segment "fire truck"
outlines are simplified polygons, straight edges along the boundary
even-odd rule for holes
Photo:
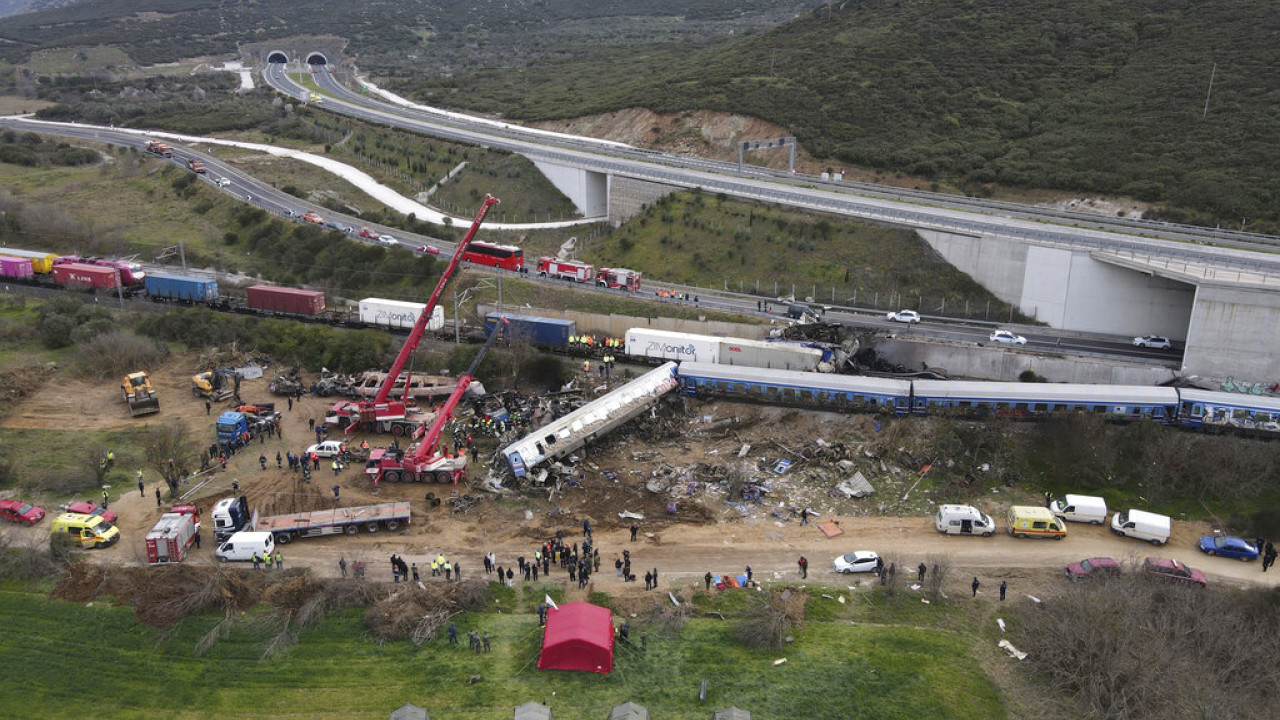
[[[409,435],[423,426],[430,416],[409,403],[405,396],[395,401],[390,396],[410,356],[418,346],[447,283],[455,272],[490,208],[499,202],[496,198],[487,195],[467,234],[461,241],[417,321],[374,398],[341,401],[330,407],[325,419],[328,425],[341,429],[347,434],[357,430],[368,432],[389,433],[398,436]],[[411,383],[405,382],[404,387],[410,387]]]
[[[596,271],[593,265],[572,260],[565,260],[549,257],[542,257],[537,260],[536,271],[539,276],[568,280],[580,283],[588,283],[596,280]]]
[[[580,283],[594,283],[600,287],[637,292],[641,289],[641,272],[627,269],[597,267],[574,259],[577,242],[577,237],[569,237],[561,246],[555,258],[548,256],[539,258],[536,263],[536,271],[539,276],[567,280]]]
[[[366,463],[366,474],[370,476],[375,488],[383,480],[390,483],[403,482],[417,482],[456,483],[464,473],[467,465],[467,454],[461,448],[456,455],[449,453],[447,445],[441,450],[440,439],[456,407],[472,384],[475,372],[500,331],[496,324],[488,338],[465,373],[460,376],[453,391],[437,412],[429,428],[421,434],[417,442],[406,450],[395,447],[374,449]],[[504,324],[508,321],[504,317],[500,319]]]

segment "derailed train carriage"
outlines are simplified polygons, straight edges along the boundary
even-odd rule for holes
[[[1091,413],[1113,421],[1147,420],[1196,430],[1268,437],[1280,437],[1280,398],[1188,388],[1144,386],[966,381],[915,380],[800,372],[685,362],[676,371],[682,392],[694,396],[713,396],[836,411],[889,413],[900,416],[954,416],[981,419],[996,417],[1032,420],[1065,414]]]

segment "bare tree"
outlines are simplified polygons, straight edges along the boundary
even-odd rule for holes
[[[181,421],[175,421],[168,424],[150,427],[144,440],[147,462],[160,476],[170,488],[171,496],[176,497],[181,480],[188,474],[190,468],[196,467],[199,460],[199,450],[190,436],[186,424]]]
[[[944,554],[928,555],[925,561],[928,569],[925,584],[925,591],[931,601],[936,602],[943,596],[943,588],[952,567],[950,556]]]
[[[739,640],[749,647],[781,649],[788,635],[803,624],[805,603],[808,597],[806,593],[788,590],[780,591],[772,590],[762,594],[754,594],[750,596],[750,605],[736,628],[736,633]]]

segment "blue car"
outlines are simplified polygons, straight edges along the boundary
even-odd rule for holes
[[[1259,558],[1259,550],[1251,543],[1239,537],[1227,536],[1203,536],[1199,542],[1199,549],[1209,555],[1214,555],[1246,561],[1251,561]]]

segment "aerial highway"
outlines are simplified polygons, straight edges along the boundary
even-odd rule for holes
[[[412,249],[432,243],[448,254],[456,245],[430,236],[417,235],[387,226],[372,225],[354,216],[344,215],[287,194],[206,152],[200,152],[176,142],[171,145],[175,155],[167,160],[185,169],[189,160],[203,160],[207,171],[196,178],[236,200],[259,207],[276,215],[299,222],[302,215],[311,210],[325,217],[328,228],[343,232],[354,241],[371,242],[358,237],[355,230],[367,226],[377,232],[393,234],[397,244]],[[959,343],[990,344],[988,335],[997,324],[979,321],[963,321],[937,316],[925,316],[923,324],[905,325],[887,320],[882,311],[833,303],[819,305],[827,310],[822,320],[907,337],[925,337]],[[1065,333],[1042,327],[1022,327],[1016,330],[1027,338],[1025,349],[1059,353],[1109,355],[1172,364],[1181,356],[1179,352],[1147,350],[1133,347],[1129,338],[1093,334]],[[642,295],[650,300],[745,315],[785,322],[786,299],[772,301],[772,313],[757,309],[758,295],[686,286],[646,279]],[[0,118],[0,127],[27,130],[145,150],[148,135],[137,130],[65,123],[35,123],[25,118]],[[483,268],[494,275],[563,284],[560,280],[539,278],[532,273],[518,274]],[[627,291],[583,285],[575,287],[588,291],[618,293]],[[656,296],[658,290],[682,294],[683,298]]]
[[[697,187],[713,192],[862,219],[963,234],[1007,238],[1063,247],[1135,252],[1228,268],[1275,272],[1280,269],[1280,257],[1272,257],[1280,239],[1268,236],[1073,213],[867,184],[836,183],[755,168],[740,170],[733,164],[642,150],[609,142],[531,131],[485,119],[467,120],[459,113],[440,114],[379,101],[345,87],[320,65],[310,73],[326,96],[321,108],[330,111],[429,135],[515,152],[534,159],[682,187]],[[284,64],[266,65],[263,79],[280,92],[306,102],[311,92],[290,78]]]

